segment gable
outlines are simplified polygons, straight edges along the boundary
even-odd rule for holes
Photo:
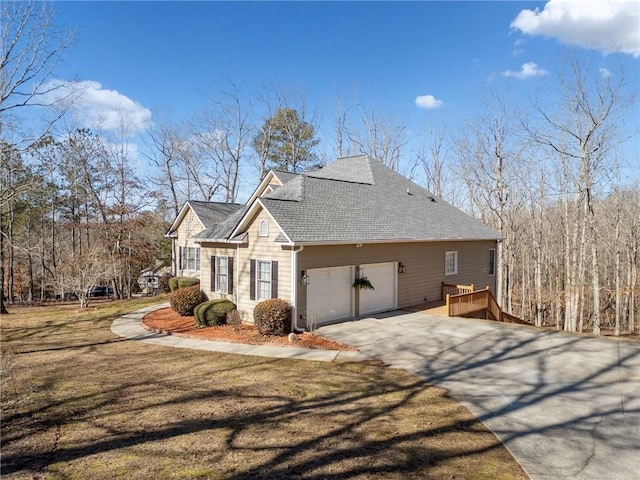
[[[242,237],[244,240],[248,240],[250,246],[257,241],[264,244],[269,243],[275,245],[291,244],[292,243],[289,237],[277,221],[263,205],[261,199],[258,199],[249,209],[242,220],[233,231],[230,235],[231,238]],[[263,235],[261,231],[261,223],[266,223],[267,227],[267,234]]]
[[[224,222],[231,216],[242,208],[240,204],[216,202],[207,202],[190,200],[185,203],[166,235],[169,237],[175,237],[180,229],[185,230],[183,226],[185,221],[190,222],[185,229],[193,235],[197,234],[207,229],[213,228]]]
[[[252,205],[258,198],[271,193],[291,180],[299,176],[298,174],[275,170],[270,170],[244,205],[248,206]]]
[[[199,226],[199,231],[203,230],[205,227],[201,220],[197,216],[194,212],[189,202],[186,202],[181,209],[178,215],[170,227],[168,231],[164,236],[171,237],[176,237],[184,222],[186,221],[188,225],[186,229],[190,231],[194,221],[198,222]]]

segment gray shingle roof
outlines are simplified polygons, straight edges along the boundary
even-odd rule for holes
[[[402,241],[500,239],[500,235],[477,220],[445,202],[406,178],[367,156],[341,158],[319,171],[301,175],[263,197],[261,201],[293,242],[341,242]]]
[[[308,177],[318,178],[355,183],[374,185],[375,181],[369,157],[363,155],[354,157],[345,157],[331,163],[318,171],[307,173]]]
[[[194,212],[203,223],[207,229],[212,227],[226,219],[232,214],[236,212],[243,207],[241,204],[216,202],[195,201],[189,200],[188,202]]]
[[[236,226],[245,214],[249,207],[233,204],[225,204],[228,205],[235,205],[238,207],[230,214],[217,223],[213,224],[208,228],[193,236],[193,239],[214,241],[227,240]]]
[[[281,170],[274,170],[276,177],[283,183],[281,184],[285,184],[298,176],[298,174]]]

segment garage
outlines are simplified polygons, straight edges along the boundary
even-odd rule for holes
[[[351,287],[355,270],[354,266],[342,266],[340,267],[319,268],[307,270],[308,281],[307,290],[307,319],[316,325],[320,325],[328,322],[354,317],[354,292]]]
[[[360,303],[359,316],[397,309],[397,269],[395,261],[394,262],[381,263],[360,265],[362,275],[370,281],[375,290],[360,290]]]

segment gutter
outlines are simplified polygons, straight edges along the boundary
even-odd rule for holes
[[[299,250],[295,250],[295,245],[292,250],[291,273],[292,306],[291,312],[292,330],[297,333],[300,333],[304,331],[304,328],[300,329],[297,324],[298,318],[296,304],[297,306],[297,295],[298,289],[297,276],[298,254],[304,250],[304,245],[301,245]]]

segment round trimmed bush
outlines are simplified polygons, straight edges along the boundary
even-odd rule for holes
[[[226,318],[228,313],[236,308],[235,304],[228,300],[224,299],[215,299],[199,304],[194,310],[195,322],[197,327],[218,326],[226,324]]]
[[[200,285],[200,281],[198,278],[188,277],[171,277],[168,282],[171,293],[179,289],[196,285]]]
[[[199,285],[195,285],[190,287],[180,288],[170,294],[170,303],[173,310],[181,316],[190,316],[194,314],[194,310],[199,304],[203,303],[206,299],[203,292],[200,289]]]
[[[190,287],[196,285],[200,285],[200,281],[198,278],[188,277],[178,277],[178,288],[183,288]]]
[[[254,322],[255,326],[262,335],[275,336],[280,336],[288,334],[291,329],[291,306],[287,301],[280,299],[270,299],[258,303],[254,309]]]

